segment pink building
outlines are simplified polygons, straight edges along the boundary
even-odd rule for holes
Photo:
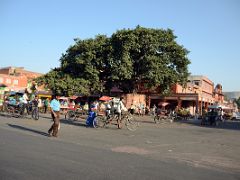
[[[195,75],[191,76],[189,76],[188,81],[186,87],[182,87],[181,85],[177,84],[173,86],[171,95],[166,97],[159,96],[158,94],[151,94],[149,98],[150,100],[149,102],[151,106],[154,104],[159,104],[159,102],[168,102],[169,104],[169,108],[171,109],[188,108],[191,114],[195,114],[195,112],[197,112],[201,115],[204,110],[207,110],[208,106],[213,104],[216,103],[222,102],[222,101],[224,97],[222,93],[223,92],[216,92],[216,87],[214,90],[214,83],[205,76]]]
[[[42,75],[41,73],[38,73],[25,70],[23,67],[6,67],[4,68],[0,68],[0,86],[5,87],[5,91],[16,91],[23,90],[27,88],[28,88],[28,84],[32,82],[33,79]]]
[[[14,76],[10,75],[0,74],[0,84],[2,87],[6,87],[5,90],[6,91],[17,91],[22,90],[26,88],[28,84],[28,81],[26,76]]]

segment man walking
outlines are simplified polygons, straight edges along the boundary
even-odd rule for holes
[[[51,135],[55,137],[57,137],[59,124],[60,122],[60,102],[58,100],[58,96],[53,95],[52,97],[52,101],[50,103],[51,110],[51,114],[53,121],[53,123],[51,127],[48,131],[48,133],[51,137]]]

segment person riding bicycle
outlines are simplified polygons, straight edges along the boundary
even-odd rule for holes
[[[124,113],[128,111],[127,110],[123,102],[123,97],[120,97],[120,99],[116,106],[115,112],[118,116],[117,120],[118,128],[121,129],[122,127],[121,123],[122,117],[126,114]]]
[[[39,118],[39,110],[38,112],[39,104],[39,100],[37,96],[35,96],[31,103],[32,114],[32,118],[35,118],[33,119],[38,120]]]
[[[105,105],[106,107],[105,108],[106,116],[109,120],[111,112],[111,108],[112,108],[109,101],[106,101]]]
[[[157,111],[157,106],[154,104],[152,108],[152,115],[155,116]]]
[[[38,97],[36,95],[33,101],[32,100],[32,105],[33,109],[38,108],[38,102],[39,104]]]

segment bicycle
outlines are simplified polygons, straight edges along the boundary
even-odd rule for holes
[[[19,111],[18,109],[20,109],[19,105],[14,105],[6,103],[4,103],[3,107],[4,105],[4,112],[5,112],[12,117],[14,117],[17,115],[14,115],[19,113],[15,113]]]
[[[12,117],[21,118],[26,118],[28,114],[25,111],[24,105],[22,104],[13,105],[13,104],[4,103],[4,111],[7,112],[8,115]]]
[[[73,120],[74,121],[78,119],[76,118],[78,118],[86,114],[87,114],[84,110],[80,109],[76,108],[78,109],[69,109],[65,115],[65,119]]]
[[[74,120],[76,117],[75,110],[71,110],[73,109],[69,110],[68,110],[65,115],[65,119]]]
[[[93,121],[93,127],[103,127],[101,128],[108,127],[106,126],[112,124],[113,121],[118,121],[119,115],[117,114],[111,114],[107,116],[103,115],[100,115],[96,117]],[[126,113],[128,114],[122,114],[122,116],[120,122],[120,123],[124,123],[128,130],[133,131],[134,131],[138,128],[139,124],[131,113]],[[117,125],[119,126],[118,122]],[[120,127],[119,127],[120,129],[122,128]]]
[[[39,118],[39,108],[37,107],[32,107],[32,118],[36,120],[40,119]]]
[[[157,124],[160,123],[164,123],[168,122],[173,123],[176,118],[174,115],[170,115],[169,113],[169,115],[161,114],[155,114],[154,118],[154,122]]]

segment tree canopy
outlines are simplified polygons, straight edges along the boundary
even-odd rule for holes
[[[94,39],[92,38],[83,40],[74,38],[75,44],[69,47],[66,52],[60,59],[60,67],[53,69],[44,76],[37,79],[38,84],[43,84],[55,92],[67,95],[72,95],[78,93],[87,95],[97,93],[109,92],[112,87],[116,86],[126,92],[130,93],[139,91],[139,84],[143,84],[147,88],[154,88],[159,87],[160,93],[163,94],[170,91],[170,87],[174,84],[178,83],[183,85],[187,82],[187,78],[189,74],[188,69],[190,62],[187,57],[188,51],[176,42],[176,37],[170,29],[165,30],[160,29],[145,28],[138,26],[134,29],[127,29],[119,30],[110,37],[103,35],[97,35]]]

